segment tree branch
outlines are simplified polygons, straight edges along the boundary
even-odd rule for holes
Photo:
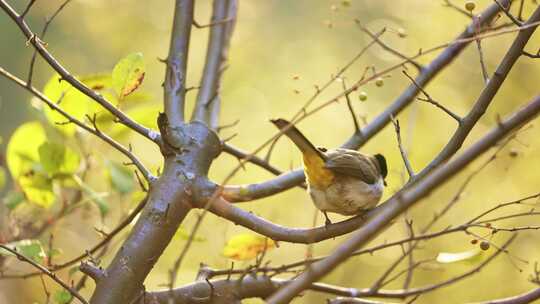
[[[512,297],[501,299],[493,300],[485,302],[481,302],[481,304],[524,304],[531,303],[536,300],[540,299],[540,288],[537,288],[523,294]]]
[[[145,297],[147,301],[153,301],[165,304],[172,300],[174,304],[193,303],[194,297],[197,297],[198,303],[235,303],[234,300],[253,298],[265,298],[281,288],[296,281],[296,279],[281,279],[270,276],[246,273],[236,280],[231,278],[207,281],[198,281],[181,287],[175,288],[172,292],[172,298],[170,290],[148,292]],[[361,289],[341,287],[323,283],[312,283],[306,289],[330,294],[338,296],[358,298],[370,297],[391,298],[401,299],[425,293],[451,285],[464,279],[478,272],[487,265],[508,247],[514,237],[511,237],[503,246],[481,263],[468,271],[450,279],[434,284],[407,290],[382,290],[374,291],[368,288]],[[225,299],[228,301],[222,302],[213,302],[215,298]],[[142,304],[142,300],[136,303]],[[211,284],[212,288],[208,285]]]
[[[376,215],[368,219],[364,225],[352,234],[351,238],[338,247],[329,257],[313,264],[296,280],[285,288],[281,289],[268,299],[268,303],[285,303],[293,298],[313,282],[321,278],[349,257],[354,251],[359,249],[386,227],[394,219],[445,182],[479,156],[494,145],[501,139],[520,126],[534,118],[540,111],[540,96],[537,96],[533,101],[507,119],[501,122],[486,135],[470,147],[454,160],[436,169],[430,174],[430,178],[420,180],[414,185],[399,192],[384,203]]]
[[[184,122],[186,83],[188,54],[191,31],[193,20],[194,4],[194,0],[176,0],[174,15],[169,52],[166,62],[167,62],[164,86],[164,108],[170,125],[174,128],[180,127]]]
[[[0,243],[0,248],[9,252],[16,256],[20,260],[25,262],[31,265],[39,270],[40,274],[45,274],[69,292],[73,297],[77,298],[80,302],[84,304],[89,304],[76,290],[69,286],[69,285],[59,278],[53,273],[43,266],[35,262],[31,259],[18,252],[18,251]]]
[[[420,172],[415,177],[413,182],[424,177],[435,168],[449,159],[458,151],[469,134],[478,121],[484,114],[515,63],[521,56],[522,52],[528,41],[536,29],[540,20],[540,7],[538,7],[524,25],[534,25],[526,28],[520,31],[491,78],[482,91],[471,110],[463,119],[451,138],[439,154]]]
[[[405,149],[402,144],[401,134],[399,121],[394,119],[394,117],[391,117],[391,120],[394,126],[397,138],[398,146],[401,156],[410,179],[412,179],[415,175],[414,171],[407,156]]]
[[[237,0],[214,0],[213,5],[213,14],[211,19],[211,23],[215,23],[221,20],[230,20],[227,22],[213,25],[210,30],[205,66],[195,107],[192,116],[192,120],[199,120],[207,123],[213,129],[218,128],[218,120],[220,104],[220,82],[227,63],[228,52],[237,14],[237,8],[238,4]]]
[[[45,103],[49,107],[63,116],[70,122],[73,123],[79,127],[102,140],[127,157],[140,171],[148,182],[151,183],[155,178],[136,156],[128,149],[98,129],[94,121],[92,122],[94,127],[91,127],[71,115],[58,106],[57,103],[50,100],[41,92],[22,80],[11,74],[1,67],[0,68],[0,75],[1,75],[20,86]]]
[[[342,148],[357,149],[364,145],[390,122],[390,115],[396,115],[409,105],[421,91],[418,87],[424,87],[455,59],[465,48],[470,43],[475,40],[474,36],[476,31],[474,23],[471,23],[464,32],[459,35],[453,42],[448,44],[442,53],[421,71],[415,80],[416,84],[411,84],[390,106],[359,132],[355,134],[342,145]],[[299,184],[304,181],[305,177],[302,169],[296,169],[280,176],[274,180],[270,180],[263,183],[250,185],[250,189],[257,190],[247,192],[246,198],[238,201],[243,201],[260,198],[287,190]],[[488,24],[496,16],[500,10],[499,6],[493,4],[482,13],[477,22],[483,25]],[[511,0],[505,0],[502,4],[510,4]]]
[[[103,96],[89,88],[80,81],[61,65],[57,60],[46,48],[42,41],[39,40],[26,23],[8,3],[4,0],[0,0],[0,7],[17,25],[28,40],[28,43],[32,44],[48,64],[60,75],[62,80],[66,81],[78,90],[98,103],[109,112],[118,119],[119,122],[145,137],[159,144],[159,133],[145,127],[133,120],[104,98]]]

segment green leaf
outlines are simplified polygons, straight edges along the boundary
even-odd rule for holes
[[[110,73],[101,73],[99,74],[93,74],[81,76],[80,75],[79,80],[85,84],[86,86],[102,95],[105,99],[114,105],[117,106],[119,102],[118,98],[116,96],[113,86],[112,77]],[[89,114],[98,113],[105,117],[112,118],[108,111],[104,110],[100,104],[90,99],[87,99],[90,101],[89,110]]]
[[[64,145],[59,144],[50,142],[46,142],[39,146],[38,150],[40,158],[40,161],[45,171],[51,175],[62,174],[70,175],[75,173],[79,167],[80,163],[80,157],[76,152],[69,148]]]
[[[72,86],[67,81],[63,81],[59,75],[54,75],[47,83],[44,88],[43,92],[51,101],[56,103],[65,111],[74,117],[80,120],[84,120],[86,114],[90,115],[108,113],[96,102]],[[97,92],[114,105],[118,105],[118,101],[114,94],[112,87],[112,78],[110,74],[102,73],[104,74],[97,74],[78,76],[77,79],[91,89]],[[76,127],[73,123],[63,124],[56,124],[59,122],[66,122],[67,120],[64,116],[47,106],[43,106],[43,110],[48,121],[65,135],[70,136],[75,135]]]
[[[88,113],[88,108],[91,101],[88,97],[73,87],[66,81],[61,80],[60,75],[54,75],[47,83],[44,88],[43,93],[53,102],[59,104],[57,105],[72,116],[80,120],[84,119],[84,115]],[[43,106],[43,110],[48,121],[65,135],[70,136],[74,136],[77,127],[72,123],[64,124],[57,124],[68,121],[64,116],[47,106]]]
[[[3,202],[8,209],[10,210],[14,210],[17,206],[23,202],[24,202],[24,194],[20,192],[16,191],[9,191],[3,199]]]
[[[74,275],[79,272],[79,267],[78,265],[70,268],[69,267],[68,275],[70,278]]]
[[[123,194],[131,193],[135,188],[135,182],[134,177],[132,171],[125,166],[121,164],[114,162],[110,161],[107,162],[108,172],[109,177],[112,187],[117,191]]]
[[[4,168],[2,167],[0,167],[0,192],[5,186],[7,177],[6,179],[6,173]]]
[[[113,86],[120,99],[122,99],[137,89],[141,84],[145,75],[145,68],[144,59],[142,53],[132,53],[119,61],[115,66],[112,73]]]
[[[54,297],[54,299],[55,303],[60,304],[65,304],[70,303],[71,299],[72,301],[72,296],[67,290],[63,289],[55,292]]]
[[[25,195],[25,196],[28,201],[44,208],[49,208],[55,201],[55,196],[53,190],[52,180],[42,173],[36,172],[26,174],[19,177],[18,182]]]
[[[185,228],[181,227],[179,227],[176,232],[174,236],[184,240],[188,240],[191,234],[191,233],[186,230]],[[196,242],[202,242],[206,241],[206,238],[201,236],[196,235],[193,237],[193,241]]]
[[[465,261],[469,261],[481,255],[482,251],[480,249],[476,248],[471,250],[462,252],[454,253],[443,252],[439,253],[436,259],[437,262],[445,264]]]
[[[46,135],[43,128],[38,121],[21,124],[15,131],[11,137],[7,147],[7,165],[13,179],[16,179],[20,176],[29,172],[34,169],[39,160],[38,147],[46,141]]]
[[[37,262],[41,262],[45,256],[46,256],[40,241],[33,239],[25,239],[22,240],[5,244],[8,247],[15,250],[24,256]],[[0,255],[13,256],[15,255],[10,252],[4,249],[0,249]]]
[[[99,193],[94,190],[77,176],[75,175],[74,174],[73,179],[81,188],[86,195],[88,195],[89,199],[96,204],[99,210],[102,217],[103,217],[108,213],[110,208],[108,202],[102,198],[108,195],[107,193]]]

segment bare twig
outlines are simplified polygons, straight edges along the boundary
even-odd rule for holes
[[[444,5],[451,8],[467,17],[472,19],[473,17],[473,15],[469,12],[461,7],[448,0],[444,0],[445,4]]]
[[[423,67],[424,68],[421,64],[414,60],[409,59],[409,57],[403,54],[385,43],[380,39],[380,35],[378,36],[373,33],[368,29],[360,24],[358,19],[354,20],[360,27],[363,32],[364,32],[377,42],[377,44],[383,48],[385,50],[399,58],[407,61],[407,62],[412,64],[418,71],[422,71]]]
[[[354,126],[355,127],[354,132],[354,133],[361,132],[361,129],[359,124],[353,107],[351,102],[349,94],[345,94],[345,95],[347,106],[352,117]],[[341,79],[342,83],[342,86],[344,91],[347,91],[346,83],[345,82],[345,78],[343,78]]]
[[[38,269],[40,274],[47,275],[49,277],[65,289],[74,297],[78,299],[81,303],[88,304],[88,302],[74,289],[62,280],[54,273],[50,271],[46,268],[20,253],[15,249],[11,248],[8,246],[0,244],[0,248],[1,248],[15,255],[18,259],[27,263],[31,265],[35,268]]]
[[[476,43],[479,55],[479,59],[483,78],[486,85],[489,81],[489,73],[487,72],[487,68],[485,63],[483,51],[482,46],[482,42],[480,39],[476,39]],[[481,30],[481,25],[478,21],[478,18],[473,16],[473,21],[477,24],[476,29],[478,34]]]
[[[495,3],[499,6],[501,10],[514,24],[518,26],[518,27],[523,25],[523,21],[522,23],[520,20],[510,13],[510,5],[507,6],[509,7],[506,7],[499,2],[498,0],[494,0]],[[521,4],[520,13],[520,17],[521,15],[522,10],[522,6]]]
[[[24,19],[24,18],[30,10],[36,1],[37,0],[30,0],[28,4],[22,13],[21,12],[20,18],[23,19]]]
[[[524,25],[532,25],[532,26],[520,31],[499,65],[489,82],[484,88],[470,111],[461,121],[461,123],[445,146],[437,156],[421,171],[416,175],[413,181],[421,179],[435,168],[443,163],[458,151],[469,134],[478,121],[483,115],[493,100],[496,94],[506,78],[515,63],[520,57],[525,46],[537,27],[540,19],[540,7],[539,6]]]
[[[317,280],[333,269],[383,229],[395,218],[428,194],[435,188],[461,170],[476,158],[494,145],[511,131],[537,116],[540,111],[540,96],[537,96],[532,102],[498,125],[454,160],[432,171],[429,179],[423,179],[412,186],[404,189],[382,204],[381,210],[352,235],[350,239],[338,247],[331,256],[310,266],[308,270],[301,275],[293,282],[273,295],[268,299],[268,303],[283,303],[289,301],[313,282]],[[537,13],[540,17],[540,8]]]
[[[459,123],[461,123],[462,118],[441,104],[433,99],[411,76],[406,72],[408,71],[402,70],[403,74],[416,86],[425,97],[426,98],[417,97],[417,99],[431,104],[435,106],[443,111],[450,116]]]
[[[397,138],[398,146],[401,156],[410,179],[412,179],[415,175],[409,160],[407,156],[407,154],[402,144],[402,143],[399,120],[394,119],[392,115],[391,120],[394,126]]]
[[[408,290],[383,290],[373,291],[369,289],[365,289],[345,288],[322,283],[315,283],[311,284],[306,288],[311,290],[340,296],[358,298],[369,297],[392,298],[401,299],[426,293],[449,286],[462,280],[480,271],[509,246],[514,237],[511,237],[501,248],[481,263],[468,271],[452,278],[438,283],[417,288],[412,288]],[[229,278],[220,280],[211,281],[215,292],[223,296],[231,294],[235,295],[235,299],[242,299],[256,297],[265,298],[277,290],[295,281],[289,280],[271,278],[265,275],[254,275],[243,276],[239,279],[233,279]],[[189,299],[189,297],[197,286],[197,281],[185,286],[176,288],[172,291],[175,299]],[[148,297],[154,299],[158,303],[165,303],[170,297],[170,291],[163,291],[149,292]]]
[[[51,17],[47,19],[41,33],[40,40],[44,40],[45,36],[50,25],[59,14],[67,5],[72,0],[65,0],[57,9],[52,15]],[[34,49],[30,63],[29,68],[28,76],[27,78],[27,82],[30,86],[32,83],[32,79],[34,68],[35,62],[37,55],[37,49]]]
[[[89,88],[74,76],[49,52],[44,44],[38,39],[36,35],[29,27],[26,23],[8,3],[4,0],[0,0],[0,8],[15,22],[30,44],[32,44],[47,63],[60,75],[62,80],[66,81],[79,91],[98,103],[116,118],[120,123],[149,139],[157,143],[160,143],[160,138],[159,133],[145,127],[133,120],[98,93]]]
[[[460,36],[453,41],[425,50],[410,58],[415,59],[426,54],[442,49],[446,49],[425,68],[416,79],[417,84],[421,86],[425,85],[431,80],[443,69],[471,42],[478,38],[474,36],[475,31],[472,23]],[[389,107],[369,124],[363,128],[361,133],[353,135],[342,147],[352,149],[357,149],[366,143],[388,123],[391,114],[396,115],[413,101],[419,91],[416,85],[410,85]],[[281,192],[293,187],[303,181],[305,177],[302,169],[296,169],[275,179],[256,185],[249,185],[254,189],[259,190],[256,192],[247,192],[246,196],[255,199]],[[401,68],[405,60],[367,78],[362,78],[360,83],[356,84],[347,91],[328,101],[310,113],[311,114],[335,102],[345,94],[356,89],[356,86],[368,82],[397,68]],[[481,20],[483,24],[489,23],[499,10],[498,6],[494,4],[481,14]],[[516,31],[513,29],[508,29],[481,35],[482,39]],[[532,23],[523,27],[518,30],[524,30],[535,26],[539,23]],[[314,98],[318,96],[318,92],[307,104],[306,105],[310,104]],[[254,155],[260,150],[258,149],[250,155]],[[508,0],[504,2],[509,4]]]
[[[145,198],[135,207],[125,219],[121,222],[98,243],[84,253],[61,264],[52,265],[51,268],[52,271],[57,271],[73,265],[82,260],[88,257],[88,255],[96,252],[100,249],[105,247],[116,236],[126,227],[130,224],[143,208],[147,201],[147,198]],[[1,276],[4,278],[23,278],[21,279],[32,277],[41,274],[40,272],[35,272],[19,275],[7,275]]]
[[[91,127],[71,115],[58,106],[56,103],[47,98],[44,94],[15,76],[11,74],[4,69],[0,67],[0,75],[1,75],[25,89],[47,105],[53,110],[65,117],[69,122],[74,124],[104,141],[130,159],[133,163],[141,172],[146,180],[151,183],[155,178],[136,156],[128,149],[98,129],[95,120],[90,119],[93,124],[93,127]]]

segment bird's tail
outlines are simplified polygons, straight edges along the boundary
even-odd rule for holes
[[[304,154],[312,155],[316,155],[320,157],[323,161],[325,158],[322,152],[313,145],[297,128],[288,121],[284,119],[272,119],[271,122],[287,136]]]

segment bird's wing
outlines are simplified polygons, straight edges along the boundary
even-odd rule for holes
[[[353,177],[358,178],[368,184],[373,184],[377,182],[379,178],[379,175],[376,166],[370,156],[364,155],[356,151],[350,150],[338,149],[328,153],[325,165],[326,168],[336,173]]]

